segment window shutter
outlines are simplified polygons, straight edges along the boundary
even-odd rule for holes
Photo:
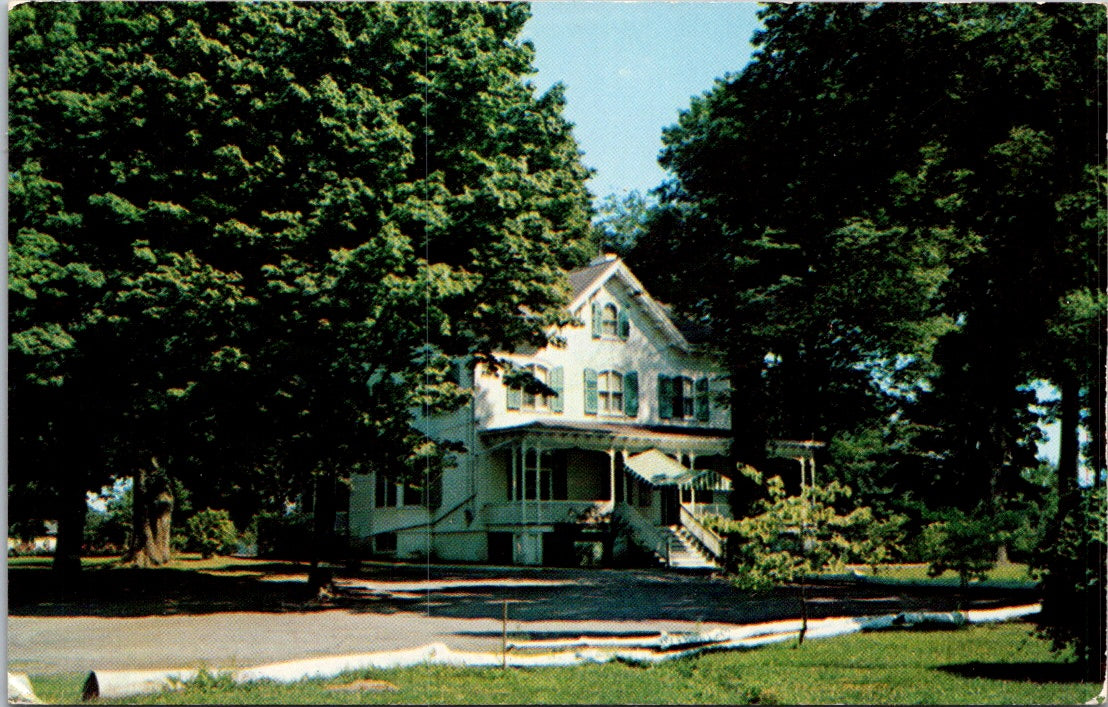
[[[601,338],[601,308],[598,302],[594,301],[591,306],[592,318],[592,338]]]
[[[659,413],[659,418],[664,419],[670,419],[673,415],[673,388],[672,379],[666,375],[659,374],[658,379],[658,392],[657,390]]]
[[[564,398],[563,394],[564,388],[564,368],[560,366],[550,369],[549,376],[549,387],[556,391],[556,395],[548,401],[551,412],[562,412],[564,408]]]
[[[695,411],[696,419],[701,422],[708,422],[710,418],[709,378],[699,378],[695,384]]]
[[[629,338],[630,326],[629,316],[627,313],[626,309],[620,309],[618,313],[617,328],[618,335],[620,339],[625,341]]]
[[[521,408],[522,398],[522,389],[518,387],[507,387],[507,409],[512,410],[518,410]]]
[[[584,410],[585,414],[597,415],[598,405],[598,391],[597,372],[592,369],[584,369]]]
[[[638,413],[638,405],[639,392],[637,372],[632,371],[624,374],[623,381],[623,389],[624,411],[625,415],[629,417],[637,417]]]

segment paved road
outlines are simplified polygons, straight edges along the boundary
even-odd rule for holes
[[[503,602],[509,601],[509,633],[540,637],[694,631],[796,616],[796,600],[780,595],[757,600],[741,595],[722,579],[654,571],[602,570],[500,570],[435,568],[432,578],[420,570],[391,570],[358,580],[339,580],[341,591],[330,609],[308,604],[264,611],[195,611],[177,606],[173,615],[101,615],[70,606],[63,617],[13,609],[8,621],[8,670],[32,673],[187,667],[242,667],[286,659],[408,648],[441,641],[456,649],[497,650],[501,642]],[[886,589],[820,587],[811,592],[813,617],[885,613],[911,608],[952,609],[948,596],[898,595]],[[981,595],[970,603],[982,606],[1017,603],[1023,599]],[[269,575],[263,581],[286,586],[303,582],[304,575]]]

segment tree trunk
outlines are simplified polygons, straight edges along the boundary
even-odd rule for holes
[[[1079,385],[1076,377],[1070,371],[1063,371],[1060,383],[1061,400],[1059,463],[1057,473],[1057,488],[1060,508],[1066,508],[1071,503],[1073,495],[1077,487],[1080,448],[1079,425],[1080,402],[1079,397]]]
[[[88,508],[85,484],[81,483],[82,476],[71,472],[66,477],[60,492],[59,505],[57,539],[52,568],[58,575],[67,576],[80,571],[84,529]]]
[[[332,471],[316,476],[314,486],[313,537],[311,547],[311,568],[309,574],[310,590],[316,595],[332,591],[332,580],[331,571],[320,569],[320,561],[324,559],[333,559],[334,547],[334,527],[336,514],[334,486],[336,481]]]
[[[172,514],[174,499],[167,475],[160,469],[156,458],[151,458],[151,470],[141,469],[135,479],[133,493],[133,521],[132,544],[123,561],[139,567],[156,567],[166,565],[171,559],[170,543]]]

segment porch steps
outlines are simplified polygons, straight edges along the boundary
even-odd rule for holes
[[[670,526],[662,529],[670,540],[669,567],[678,569],[699,570],[715,570],[721,566],[705,551],[691,534],[682,526]],[[661,558],[663,562],[665,558]]]

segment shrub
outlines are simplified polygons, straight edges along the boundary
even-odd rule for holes
[[[921,554],[929,564],[928,575],[936,577],[948,570],[957,572],[963,589],[971,579],[985,579],[989,570],[995,565],[998,549],[1004,541],[1004,532],[999,529],[996,519],[983,517],[979,514],[969,514],[957,509],[947,509],[938,514],[938,519],[924,527],[920,540]]]
[[[237,543],[237,532],[227,510],[214,510],[209,508],[197,513],[187,521],[187,535],[189,546],[193,549],[200,552],[202,557],[207,558],[217,554],[229,554],[234,551]]]

